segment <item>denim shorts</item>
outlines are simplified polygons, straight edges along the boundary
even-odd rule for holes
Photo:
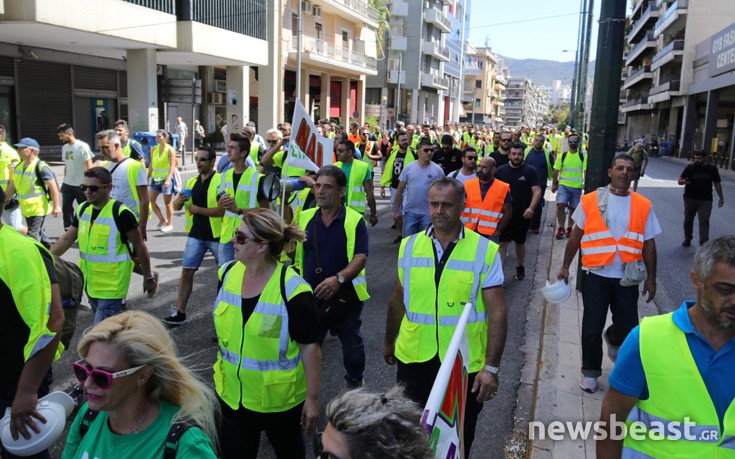
[[[219,243],[217,262],[218,260],[218,266],[221,266],[230,261],[234,260],[234,248],[232,242],[225,243],[227,244]]]
[[[192,237],[188,237],[185,248],[181,265],[183,269],[189,269],[196,270],[200,267],[207,250],[211,252],[215,259],[215,263],[218,259],[219,243],[218,241],[205,241]]]
[[[580,201],[582,193],[582,188],[574,188],[568,187],[564,185],[559,185],[557,192],[556,201],[557,204],[565,204],[571,208],[576,208]]]
[[[164,195],[169,195],[173,194],[174,188],[174,181],[172,177],[169,188],[164,186],[165,181],[156,181],[152,179],[149,187],[149,191],[153,192],[157,192]]]
[[[94,312],[94,318],[93,323],[96,324],[109,317],[119,314],[123,311],[123,303],[125,299],[100,299],[89,297],[91,307]]]

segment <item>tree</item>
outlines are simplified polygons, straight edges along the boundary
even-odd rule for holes
[[[379,51],[379,59],[384,58],[385,54],[384,47],[385,37],[389,29],[389,24],[390,10],[387,5],[389,0],[369,0],[369,6],[375,9],[378,14],[378,30],[376,31],[377,41],[377,46]]]

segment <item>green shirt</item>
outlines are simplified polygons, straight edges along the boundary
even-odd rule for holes
[[[88,408],[86,403],[80,410],[72,424],[69,431],[66,444],[61,459],[162,459],[164,451],[164,442],[172,424],[172,419],[180,408],[163,401],[159,403],[160,411],[153,423],[140,432],[128,435],[115,434],[109,429],[107,412],[101,411],[82,439],[80,432],[80,423]],[[210,440],[201,429],[192,426],[179,438],[176,459],[190,459],[208,458],[216,459]]]
[[[649,157],[648,153],[645,149],[641,148],[640,150],[636,151],[635,146],[626,153],[634,158],[634,163],[636,168],[641,168],[643,161],[648,161],[648,157]]]

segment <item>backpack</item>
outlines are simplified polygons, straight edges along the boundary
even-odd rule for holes
[[[173,423],[164,441],[164,459],[173,459],[176,457],[178,442],[182,435],[190,428],[195,426],[195,425],[186,421],[180,421]],[[94,411],[88,408],[80,423],[80,441],[87,432],[99,413],[99,411]]]
[[[114,201],[113,206],[113,217],[115,224],[118,229],[120,235],[121,241],[126,247],[132,258],[136,257],[131,247],[124,233],[120,231],[119,219],[120,211],[122,204],[120,201]],[[83,202],[78,211],[79,215],[83,214],[91,203],[88,201]]]
[[[51,254],[53,261],[60,291],[62,303],[67,302],[68,303],[73,302],[75,306],[81,304],[82,296],[84,289],[84,277],[81,269],[77,264],[65,260],[55,255]]]
[[[581,163],[583,166],[585,160],[584,153],[581,151],[577,152],[580,156]],[[561,164],[562,169],[563,167],[564,161],[568,152],[564,152],[562,155]]]
[[[36,163],[35,169],[36,179],[36,184],[42,188],[48,201],[51,202],[52,200],[49,189],[45,182],[41,178],[41,172],[40,174],[41,169],[40,165],[42,164],[40,158]],[[54,180],[56,180],[55,173],[54,175]],[[57,189],[59,188],[57,182]]]

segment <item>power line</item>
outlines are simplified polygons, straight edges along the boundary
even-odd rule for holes
[[[581,12],[573,12],[575,13],[558,14],[560,15],[549,16],[527,19],[520,20],[493,24],[484,25],[469,27],[469,29],[485,28],[502,26],[514,24],[525,23],[545,20],[563,17],[577,15]]]

